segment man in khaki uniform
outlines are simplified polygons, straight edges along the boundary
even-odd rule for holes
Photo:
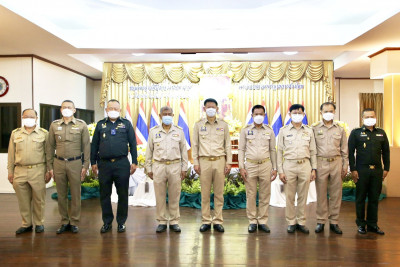
[[[286,186],[285,190],[286,196],[286,219],[288,223],[288,233],[294,233],[296,229],[301,232],[308,234],[309,230],[305,225],[306,221],[305,210],[310,181],[314,181],[316,177],[316,171],[317,165],[315,140],[313,132],[309,126],[302,124],[304,116],[304,106],[297,104],[293,104],[290,108],[291,123],[281,128],[278,137],[278,144],[277,161],[279,177]],[[294,206],[296,193],[298,194],[297,203],[297,213]]]
[[[74,117],[76,110],[73,102],[69,100],[62,101],[61,110],[63,118],[52,122],[50,126],[49,135],[47,146],[47,159],[51,176],[54,176],[58,195],[58,204],[62,226],[57,231],[58,235],[70,229],[73,233],[79,233],[78,227],[81,213],[81,182],[85,177],[89,165],[90,153],[90,139],[88,129],[85,122]],[[71,215],[68,214],[68,182],[70,187],[71,197]]]
[[[205,232],[211,229],[211,222],[216,231],[220,232],[224,232],[222,211],[224,200],[223,194],[224,190],[225,175],[230,173],[232,160],[231,144],[228,125],[225,121],[216,118],[218,107],[217,100],[211,98],[204,100],[204,109],[207,118],[199,120],[194,126],[193,139],[192,145],[193,151],[194,170],[200,175],[202,206],[202,225],[199,232]],[[211,185],[213,185],[214,193],[214,218],[212,218],[210,211],[210,201]]]
[[[166,231],[168,220],[170,229],[175,232],[181,232],[179,225],[180,214],[179,211],[179,205],[181,190],[181,179],[184,179],[188,166],[188,157],[185,137],[182,128],[173,124],[173,112],[172,108],[166,106],[161,108],[159,116],[162,122],[162,126],[155,126],[150,130],[146,152],[146,158],[145,165],[146,171],[149,177],[154,180],[154,187],[156,198],[156,210],[158,225],[156,232],[159,233]],[[168,210],[169,216],[167,215],[166,200],[166,193],[168,187]]]
[[[267,224],[268,218],[268,211],[271,192],[271,181],[275,180],[277,174],[276,153],[276,141],[274,133],[270,126],[263,124],[265,116],[265,108],[260,105],[255,105],[252,109],[252,114],[254,123],[247,126],[241,130],[238,155],[240,172],[246,185],[247,215],[249,222],[248,232],[252,233],[256,231],[258,224],[258,229],[267,233],[271,232]],[[259,185],[259,207],[257,216],[256,200],[257,192],[257,182]]]
[[[320,109],[323,120],[313,125],[313,129],[316,142],[317,152],[317,177],[316,182],[317,204],[317,226],[315,230],[316,233],[323,232],[325,223],[329,219],[331,231],[337,234],[343,234],[338,224],[342,195],[342,180],[347,173],[348,165],[348,153],[347,138],[345,130],[335,122],[333,120],[336,108],[333,103],[327,102],[321,105]],[[329,187],[329,206],[327,195]]]
[[[23,127],[15,129],[11,134],[8,151],[8,181],[12,184],[17,196],[20,211],[22,219],[22,226],[15,233],[20,234],[27,232],[31,232],[33,227],[33,222],[35,225],[35,232],[40,233],[44,231],[44,213],[46,189],[45,185],[50,179],[49,175],[46,171],[46,154],[45,146],[48,136],[47,130],[40,128],[37,124],[37,112],[32,109],[25,109],[22,114]]]

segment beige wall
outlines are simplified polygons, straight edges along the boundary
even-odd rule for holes
[[[8,58],[0,58],[0,74],[6,78],[10,84],[10,90],[8,94],[0,99],[1,103],[10,102],[21,102],[21,110],[32,107],[32,100],[35,109],[39,112],[39,105],[44,104],[59,105],[65,99],[69,99],[73,100],[78,108],[91,109],[95,109],[94,90],[95,85],[99,87],[96,82],[85,77],[49,63],[30,57],[24,57],[22,58],[14,57]],[[7,153],[0,153],[0,193],[10,193],[14,191],[7,179]],[[33,94],[32,91],[32,80],[33,82]]]
[[[357,79],[335,79],[335,98],[337,105],[337,111],[336,118],[340,120],[348,123],[350,130],[360,126],[359,123],[360,112],[359,111],[359,93],[383,93],[383,80]]]

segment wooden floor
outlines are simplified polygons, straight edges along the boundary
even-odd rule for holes
[[[400,266],[400,198],[389,198],[380,202],[379,226],[387,233],[384,237],[371,233],[364,235],[357,234],[355,222],[354,202],[343,202],[340,225],[345,233],[341,236],[331,234],[326,228],[324,234],[315,235],[315,203],[308,205],[307,210],[308,218],[307,225],[311,231],[310,235],[287,233],[283,208],[271,207],[269,223],[271,234],[260,233],[248,234],[247,229],[248,224],[244,210],[223,210],[225,233],[200,233],[201,217],[200,210],[189,208],[181,208],[181,234],[171,233],[156,234],[155,208],[130,207],[126,233],[117,234],[115,223],[112,233],[100,234],[99,231],[102,225],[99,199],[94,199],[82,201],[82,220],[79,234],[68,233],[57,236],[55,232],[59,225],[57,203],[49,197],[55,189],[48,189],[47,195],[45,233],[39,234],[31,233],[15,236],[15,230],[21,225],[16,196],[12,194],[0,194],[0,266],[168,266],[228,265],[235,266],[375,266],[379,265],[390,266]]]

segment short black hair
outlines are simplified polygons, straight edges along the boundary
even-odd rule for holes
[[[75,105],[73,101],[71,100],[64,100],[63,102],[62,100],[61,106],[62,104],[67,102],[68,103],[72,103],[75,109]]]
[[[322,111],[323,107],[324,106],[331,105],[335,108],[333,109],[336,110],[336,105],[334,103],[330,102],[326,102],[322,103],[320,107],[320,111]]]
[[[205,107],[207,103],[210,102],[217,104],[215,105],[218,106],[218,102],[214,99],[213,98],[209,98],[205,100],[204,101],[204,105]]]
[[[252,114],[254,114],[254,110],[257,109],[263,109],[265,114],[265,110],[266,111],[264,106],[258,104],[258,105],[253,106],[252,110]]]
[[[305,109],[304,106],[300,104],[294,104],[290,107],[289,112],[290,112],[294,110],[296,110],[301,109],[304,113]]]
[[[119,104],[121,103],[116,99],[110,99],[107,103],[113,102],[117,102]]]
[[[36,118],[38,116],[37,111],[32,108],[26,108],[28,109],[24,109],[22,112],[22,116],[23,115],[25,111],[32,110],[35,112]]]
[[[365,108],[362,112],[362,116],[363,116],[365,112],[368,112],[373,111],[376,115],[376,111],[372,108]]]

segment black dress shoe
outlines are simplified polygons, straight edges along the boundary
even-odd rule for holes
[[[341,234],[343,233],[339,226],[337,225],[339,224],[330,224],[330,230],[335,233],[337,234]]]
[[[171,225],[169,226],[170,230],[172,230],[174,232],[180,233],[181,231],[181,229],[178,224],[173,224],[175,225]]]
[[[296,229],[296,225],[289,225],[287,229],[287,232],[290,233],[294,233]]]
[[[34,227],[30,226],[28,227],[21,227],[18,229],[17,229],[16,233],[17,235],[20,234],[28,232],[31,232],[33,228]]]
[[[250,233],[254,233],[257,229],[257,224],[249,224],[248,228],[248,232]]]
[[[384,231],[383,231],[377,226],[367,226],[367,230],[368,232],[372,232],[376,233],[380,235],[384,235],[385,234]]]
[[[258,229],[267,233],[270,233],[270,228],[265,224],[259,224],[258,227]]]
[[[60,228],[55,232],[58,234],[60,234],[65,232],[69,230],[70,230],[71,225],[69,224],[62,224]]]
[[[74,225],[71,225],[71,232],[74,233],[78,233],[79,231],[79,227]]]
[[[44,226],[42,225],[36,225],[35,227],[35,231],[36,233],[40,233],[44,232]]]
[[[320,233],[324,231],[324,227],[325,225],[321,223],[317,223],[317,225],[315,229],[315,233]]]
[[[365,226],[359,226],[358,229],[358,233],[362,234],[366,234],[367,232]]]
[[[121,233],[126,232],[126,228],[125,224],[118,224],[117,231],[119,233]]]
[[[112,225],[110,224],[104,224],[101,228],[100,232],[103,233],[105,233],[111,231],[112,227]]]
[[[211,229],[211,225],[209,224],[203,224],[202,226],[201,224],[200,231],[201,232],[205,232],[210,230]]]
[[[216,232],[222,232],[220,233],[224,232],[224,227],[220,224],[214,224],[213,226],[214,230],[218,231]]]
[[[297,224],[297,227],[296,227],[298,231],[303,232],[301,233],[309,234],[309,230],[305,225],[301,225]]]
[[[159,224],[156,230],[156,233],[161,233],[166,231],[167,227],[167,225],[163,224]]]

